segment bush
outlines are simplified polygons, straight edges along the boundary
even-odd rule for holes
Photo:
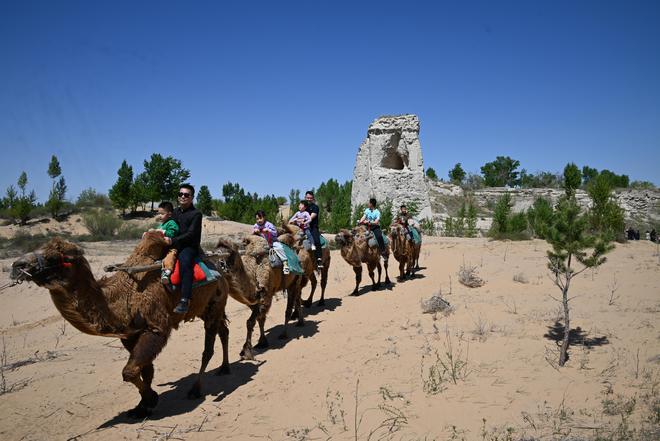
[[[545,240],[548,228],[552,225],[553,213],[553,208],[549,201],[543,198],[537,198],[534,203],[533,206],[528,209],[527,214],[527,218],[528,224],[532,232],[532,234],[539,238],[544,239]]]
[[[122,225],[122,221],[113,213],[102,210],[91,210],[83,215],[83,222],[89,231],[91,236],[97,238],[100,240],[110,240],[118,232]]]
[[[420,228],[423,234],[429,236],[435,236],[436,234],[436,230],[435,225],[432,219],[428,218],[425,218],[420,220]]]
[[[494,209],[493,221],[493,225],[491,229],[492,233],[507,233],[509,230],[509,226],[508,222],[511,211],[513,205],[511,201],[511,195],[508,193],[504,193],[498,200]]]
[[[92,188],[87,188],[81,192],[77,199],[75,203],[75,208],[79,210],[85,210],[93,208],[98,208],[107,209],[111,208],[112,204],[110,200],[107,195],[98,192]]]
[[[592,200],[592,206],[589,212],[589,220],[592,232],[608,238],[608,240],[623,240],[625,224],[624,213],[623,209],[617,204],[612,195],[612,187],[608,177],[601,174],[592,180],[588,188],[588,193]]]

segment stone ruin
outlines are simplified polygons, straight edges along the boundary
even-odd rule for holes
[[[419,133],[420,128],[419,119],[416,115],[401,115],[399,116],[384,116],[377,119],[369,126],[367,137],[360,146],[354,168],[351,200],[353,208],[360,204],[367,204],[371,197],[375,197],[380,205],[386,200],[391,201],[393,209],[397,209],[401,204],[415,202],[419,210],[418,218],[432,218],[428,187],[425,178]]]

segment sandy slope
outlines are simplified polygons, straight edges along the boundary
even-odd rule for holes
[[[233,301],[229,305],[232,375],[223,377],[206,375],[206,398],[191,401],[184,398],[198,367],[203,343],[201,322],[188,323],[176,332],[156,362],[155,388],[160,394],[160,405],[147,421],[130,421],[122,414],[140,399],[133,386],[120,380],[126,354],[117,340],[83,335],[64,322],[51,304],[47,291],[27,283],[3,292],[0,319],[6,363],[29,363],[4,373],[7,385],[16,390],[0,396],[0,439],[65,439],[79,435],[79,439],[354,439],[357,419],[357,439],[422,439],[494,439],[511,426],[516,438],[524,434],[541,439],[552,439],[552,432],[584,436],[593,435],[593,427],[614,427],[622,418],[603,414],[602,400],[636,396],[636,404],[630,422],[636,428],[645,411],[642,398],[654,384],[658,390],[660,350],[658,329],[660,305],[660,261],[655,247],[646,241],[619,245],[598,273],[584,272],[574,284],[573,323],[593,337],[606,337],[608,343],[590,348],[574,345],[568,365],[557,371],[545,357],[556,345],[543,336],[556,319],[558,303],[551,298],[559,293],[546,274],[544,241],[492,242],[482,239],[429,238],[423,247],[421,276],[388,289],[350,298],[354,273],[335,250],[332,254],[326,309],[307,309],[306,326],[294,329],[290,341],[277,340],[285,308],[282,299],[274,304],[268,323],[271,348],[259,354],[257,363],[238,361],[248,309]],[[433,394],[423,390],[437,353],[445,360],[450,338],[454,356],[468,363],[455,384],[446,375]],[[87,253],[94,271],[100,276],[103,265],[120,261],[130,249],[130,243],[90,244]],[[450,316],[423,314],[419,303],[440,289],[456,310]],[[474,264],[487,285],[474,290],[458,284],[456,273],[462,262]],[[10,261],[1,261],[0,285],[7,281]],[[513,275],[523,273],[529,283],[513,282]],[[613,306],[608,302],[613,284],[617,284]],[[218,341],[212,367],[220,364]]]

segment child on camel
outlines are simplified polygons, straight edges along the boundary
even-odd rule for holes
[[[157,217],[160,222],[156,230],[162,232],[164,236],[173,239],[179,232],[179,226],[173,218],[173,214],[174,208],[172,202],[164,201],[158,205],[158,215]],[[162,263],[161,282],[164,284],[170,284],[170,277],[175,267],[177,256],[177,252],[175,248],[171,248],[168,252]]]
[[[297,225],[298,227],[302,229],[307,238],[311,245],[311,250],[316,250],[316,248],[311,230],[310,231],[311,215],[307,211],[310,203],[306,200],[301,200],[298,207],[299,211],[294,214],[289,221],[289,224]]]
[[[266,215],[263,210],[259,210],[255,213],[256,221],[253,227],[253,234],[258,235],[266,239],[270,248],[275,252],[282,262],[283,266],[283,273],[286,275],[290,273],[289,263],[282,245],[278,240],[277,228],[270,222],[266,220]]]

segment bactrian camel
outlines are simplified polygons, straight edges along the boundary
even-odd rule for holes
[[[317,285],[317,278],[315,273],[316,267],[316,260],[315,251],[305,249],[304,244],[306,236],[298,226],[287,224],[283,224],[283,230],[293,235],[294,241],[293,246],[297,253],[301,262],[301,265],[305,274],[305,280],[301,284],[301,289],[305,287],[307,279],[311,285],[311,291],[308,298],[302,302],[305,307],[311,307],[314,295]],[[322,249],[322,263],[323,267],[320,274],[321,296],[317,304],[319,306],[325,306],[324,296],[328,278],[328,273],[331,261],[330,249],[327,247]]]
[[[151,386],[154,375],[153,361],[165,346],[173,329],[177,329],[182,321],[199,317],[204,321],[205,335],[201,366],[195,382],[187,395],[191,398],[200,397],[202,375],[213,355],[216,335],[220,337],[223,348],[223,360],[217,374],[229,373],[228,352],[228,329],[226,324],[225,307],[229,291],[240,292],[239,286],[230,288],[228,279],[221,277],[217,281],[194,289],[189,311],[184,315],[172,313],[179,297],[168,292],[161,283],[159,271],[131,274],[120,272],[96,281],[81,247],[59,238],[54,238],[38,251],[27,254],[13,263],[11,277],[18,281],[28,280],[48,289],[55,306],[64,318],[81,332],[92,335],[119,338],[130,354],[128,361],[122,372],[124,381],[131,382],[138,388],[141,398],[137,406],[128,412],[130,417],[144,418],[158,403],[158,395]],[[123,265],[131,267],[153,264],[165,254],[166,244],[160,232],[147,232]],[[229,257],[222,263],[227,269],[240,260],[237,252],[229,250]]]
[[[335,241],[341,246],[341,254],[343,259],[352,266],[355,273],[356,285],[352,295],[357,295],[362,276],[362,263],[366,263],[370,277],[372,281],[372,291],[381,288],[381,254],[378,246],[369,246],[368,241],[370,233],[365,226],[359,226],[350,231],[343,228],[336,236]],[[388,260],[384,258],[385,280],[385,285],[391,284],[388,273]],[[378,283],[374,278],[374,270],[376,267],[378,271]],[[387,246],[385,253],[389,258],[389,246]]]
[[[402,281],[406,278],[412,276],[413,272],[418,268],[418,263],[421,246],[421,244],[417,244],[406,236],[407,232],[404,226],[399,224],[394,224],[391,226],[390,237],[392,254],[399,263],[399,275],[398,279]],[[415,228],[411,226],[410,228]]]

